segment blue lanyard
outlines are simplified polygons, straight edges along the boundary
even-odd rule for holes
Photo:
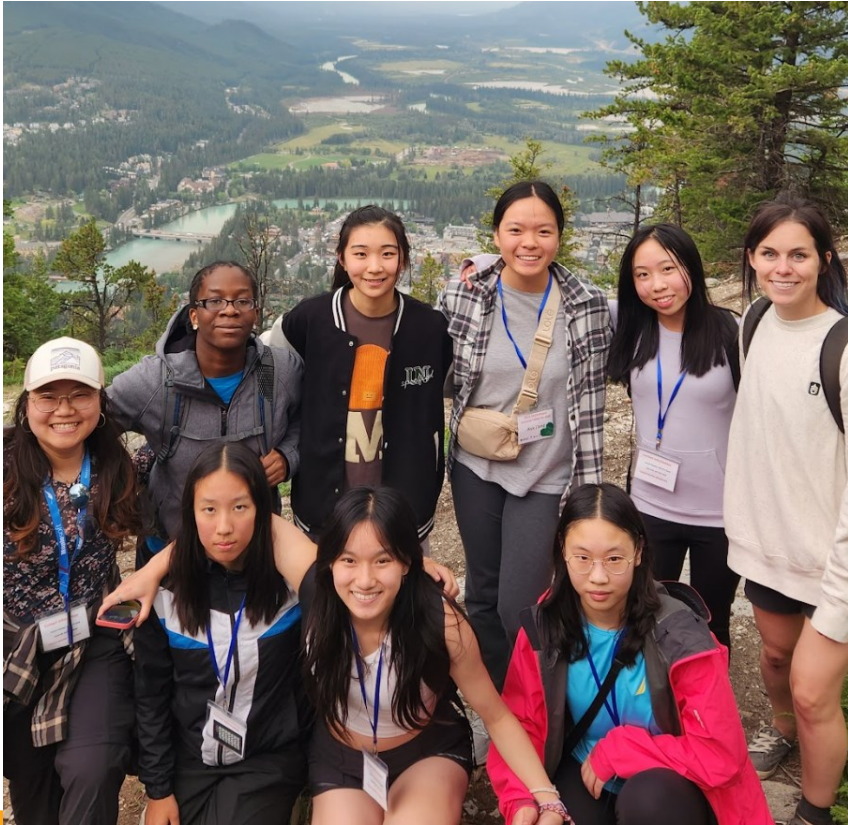
[[[667,415],[672,404],[676,397],[686,375],[688,370],[683,370],[678,379],[674,387],[667,405],[663,413],[662,369],[660,356],[658,351],[657,356],[657,376],[658,398],[658,410],[656,444],[656,448],[659,449],[662,440],[664,427]]]
[[[376,674],[373,721],[369,717],[369,723],[372,729],[373,754],[377,755],[377,730],[379,714],[379,705],[381,681],[381,675],[385,650],[385,637],[380,646],[380,652]],[[368,711],[368,702],[365,687],[365,675],[363,669],[360,649],[355,631],[351,625],[351,634],[355,655],[355,660],[364,707]]]
[[[224,693],[225,703],[228,678],[237,640],[237,636],[245,605],[246,599],[246,593],[243,598],[233,626],[231,640],[228,651],[225,664],[224,674],[222,678],[218,664],[211,631],[211,618],[206,629],[210,656],[214,673],[222,688]]]
[[[616,727],[621,725],[620,717],[618,712],[615,688],[614,684],[608,694],[608,698],[604,699],[604,705],[613,723]],[[587,658],[595,681],[600,692],[603,683],[599,676],[589,648],[587,638]],[[623,636],[623,630],[616,639],[612,655],[612,661],[614,661],[620,647]]]
[[[52,522],[58,549],[58,566],[59,592],[62,598],[64,611],[68,614],[67,631],[69,645],[73,645],[73,632],[70,617],[70,576],[72,563],[78,556],[84,542],[84,526],[86,518],[87,505],[83,505],[77,512],[77,536],[73,552],[69,554],[66,534],[54,488],[51,481],[48,477],[42,484],[42,491]],[[89,450],[86,445],[80,476],[80,483],[89,489],[91,476],[91,466]]]
[[[502,309],[502,317],[504,326],[506,333],[513,345],[523,368],[526,369],[527,365],[522,353],[509,330],[502,286],[501,279],[498,277],[497,287]],[[549,279],[537,316],[537,327],[540,320],[549,296],[552,287],[553,277],[549,272]]]

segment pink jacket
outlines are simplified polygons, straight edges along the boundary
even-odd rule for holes
[[[667,767],[695,783],[704,793],[717,817],[719,825],[774,825],[759,779],[749,759],[745,737],[728,676],[727,649],[717,643],[715,648],[678,659],[669,667],[668,674],[682,733],[651,735],[647,730],[633,726],[621,726],[613,729],[596,746],[589,758],[597,777],[605,782],[615,776],[625,779],[650,768]],[[545,759],[545,743],[549,734],[549,716],[545,698],[545,687],[536,653],[523,628],[519,633],[504,687],[503,699],[527,732],[541,758]],[[488,772],[506,822],[510,824],[518,808],[533,804],[526,788],[509,769],[493,745],[488,758]]]

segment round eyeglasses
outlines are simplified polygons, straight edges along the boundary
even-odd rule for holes
[[[31,393],[29,397],[36,409],[45,414],[54,412],[60,407],[62,399],[66,400],[71,407],[78,411],[83,411],[90,408],[99,394],[95,391],[78,390],[69,394],[63,395],[52,393]]]
[[[635,558],[627,558],[623,556],[614,555],[606,557],[602,559],[594,559],[585,555],[575,554],[564,558],[569,567],[575,574],[582,575],[586,575],[590,574],[596,563],[601,563],[607,572],[614,575],[621,575],[625,574]]]
[[[212,312],[219,312],[225,309],[228,305],[232,305],[236,311],[249,311],[255,309],[257,305],[257,301],[252,298],[240,298],[232,300],[215,297],[195,301],[195,307],[201,307]]]

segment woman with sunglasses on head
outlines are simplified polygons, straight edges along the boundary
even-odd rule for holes
[[[552,548],[553,585],[536,606],[524,612],[502,697],[530,736],[556,788],[577,825],[769,825],[773,823],[763,792],[747,753],[745,738],[728,675],[728,652],[709,631],[704,604],[691,587],[673,582],[657,586],[651,574],[651,549],[639,510],[623,490],[607,483],[583,485],[572,492],[565,503]],[[559,820],[551,813],[538,814],[533,800],[497,751],[489,752],[488,771],[508,825],[555,825]]]
[[[118,814],[118,793],[131,762],[131,740],[134,718],[131,663],[119,631],[94,625],[94,617],[103,595],[120,581],[114,555],[125,537],[141,528],[135,509],[136,493],[133,469],[103,391],[104,375],[99,357],[91,345],[69,338],[58,338],[39,347],[27,363],[23,391],[14,408],[14,424],[4,432],[4,742],[7,758],[4,765],[16,821],[24,825],[114,824]]]
[[[174,315],[156,346],[156,353],[115,378],[108,392],[119,424],[125,429],[143,433],[151,449],[146,452],[151,465],[148,485],[145,546],[139,543],[140,562],[159,550],[179,529],[179,504],[187,473],[194,460],[213,441],[244,442],[260,456],[278,505],[276,486],[297,472],[301,378],[301,360],[295,352],[265,346],[253,333],[257,321],[258,287],[253,273],[237,263],[217,261],[196,272],[189,291],[189,304]]]

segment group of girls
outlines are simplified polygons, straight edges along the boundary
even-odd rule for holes
[[[315,822],[459,821],[471,763],[468,725],[456,697],[457,687],[489,728],[495,748],[490,773],[509,823],[570,821],[563,800],[579,823],[680,821],[732,823],[770,822],[733,704],[724,650],[706,626],[707,609],[681,585],[657,588],[655,574],[675,578],[686,549],[693,550],[693,583],[709,599],[715,635],[725,636],[736,573],[745,575],[764,642],[763,676],[775,713],[774,732],[761,731],[750,755],[785,753],[797,723],[804,795],[794,825],[827,823],[846,749],[838,694],[848,666],[844,441],[815,385],[821,340],[845,308],[845,275],[823,217],[811,206],[785,201],[762,207],[745,241],[746,277],[772,300],[748,355],[732,427],[734,319],[709,305],[698,251],[683,231],[663,224],[637,232],[623,256],[609,369],[632,390],[636,427],[632,499],[600,481],[604,395],[611,330],[606,299],[554,262],[563,226],[562,208],[547,183],[510,186],[495,206],[494,229],[500,256],[467,281],[449,283],[435,312],[396,291],[410,252],[401,221],[374,206],[351,213],[340,234],[334,291],[302,303],[281,322],[285,348],[265,347],[254,337],[256,282],[236,264],[212,264],[194,278],[190,308],[177,313],[155,355],[115,382],[107,399],[98,355],[72,338],[47,343],[34,354],[4,447],[4,714],[18,758],[5,766],[18,822],[114,822],[136,710],[141,746],[138,769],[152,799],[146,823],[279,822],[290,810],[308,774]],[[423,552],[444,470],[441,392],[452,362],[451,481],[467,562],[468,619],[452,599],[449,573],[430,569],[447,593],[426,577]],[[463,447],[461,418],[472,407],[510,414],[525,385],[519,364],[533,363],[542,320],[549,324],[536,404],[545,421],[519,421],[520,455],[502,463]],[[134,511],[135,483],[117,434],[124,426],[143,430],[155,459],[148,491],[158,523],[141,529]],[[151,620],[135,629],[135,684],[120,633],[93,624],[98,606],[143,596],[142,621],[164,574]],[[150,551],[175,543],[113,593],[115,545],[130,532],[144,535]],[[301,532],[273,514],[276,484],[294,473],[293,510]],[[301,624],[304,633],[306,708],[301,683]],[[652,795],[664,800],[662,812],[644,807]],[[297,438],[301,370],[303,430]]]

